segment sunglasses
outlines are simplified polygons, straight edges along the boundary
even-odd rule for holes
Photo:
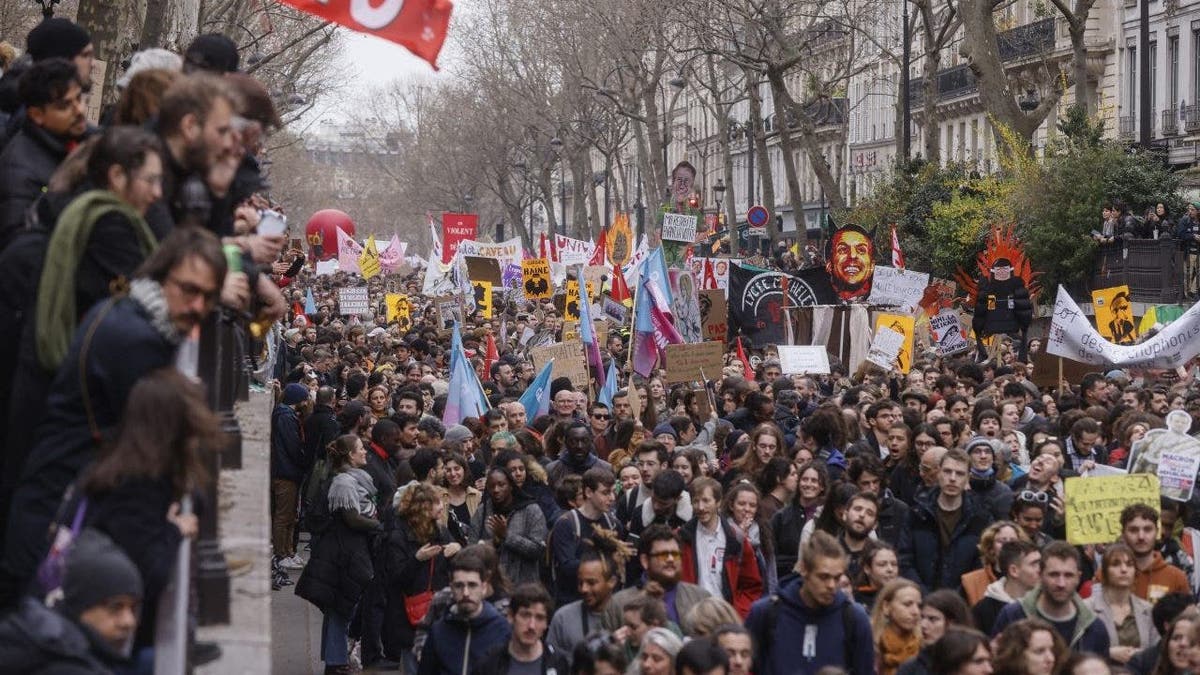
[[[593,414],[592,417],[598,420],[607,420],[611,419],[611,415],[605,414]]]
[[[1017,501],[1047,504],[1050,500],[1048,493],[1030,490],[1022,490],[1017,496]]]

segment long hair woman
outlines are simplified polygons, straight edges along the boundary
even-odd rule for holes
[[[162,368],[140,379],[131,391],[114,444],[87,471],[80,486],[87,501],[86,524],[104,532],[129,556],[141,573],[145,590],[142,613],[134,644],[135,650],[153,646],[158,598],[169,581],[182,538],[195,538],[199,524],[195,515],[181,513],[180,500],[211,481],[200,454],[221,447],[218,418],[209,410],[202,388],[173,368]]]
[[[542,511],[538,504],[517,487],[517,481],[504,466],[493,466],[486,474],[485,500],[472,519],[473,539],[482,543],[491,543],[499,553],[500,567],[511,583],[537,582],[540,578],[539,568],[548,534],[548,528]]]
[[[1158,642],[1159,637],[1151,616],[1152,605],[1132,593],[1137,568],[1133,551],[1122,542],[1106,547],[1101,560],[1100,578],[1101,584],[1093,586],[1090,597],[1084,601],[1095,613],[1106,629],[1110,641],[1109,658],[1118,663],[1126,664],[1138,650],[1152,646]]]
[[[463,546],[469,543],[472,517],[482,501],[482,493],[472,485],[470,466],[465,457],[457,453],[449,453],[444,459],[444,485],[441,495],[445,507],[439,520],[439,526],[447,531],[452,539]]]
[[[961,575],[963,591],[969,605],[974,606],[984,597],[988,585],[1005,575],[999,568],[999,551],[1003,544],[1017,540],[1029,541],[1028,536],[1015,522],[1003,520],[993,522],[984,529],[979,539],[978,550],[980,554],[981,567]]]
[[[445,507],[438,488],[417,482],[402,493],[398,509],[386,520],[384,533],[378,545],[376,560],[376,573],[382,576],[387,599],[383,630],[383,656],[392,658],[404,664],[406,672],[416,672],[416,658],[412,651],[416,625],[425,615],[419,606],[432,600],[432,594],[449,584],[449,560],[461,550],[461,545],[453,541],[438,524],[444,517]]]
[[[801,537],[806,523],[816,518],[820,513],[829,485],[829,479],[823,462],[814,461],[800,465],[797,470],[798,474],[797,490],[792,500],[773,516],[770,522],[770,531],[772,539],[772,547],[775,552],[777,577],[781,579],[792,572],[797,563]]]
[[[894,579],[886,584],[879,593],[871,613],[871,625],[875,640],[877,668],[880,675],[894,675],[901,664],[916,656],[921,649],[920,614],[922,593],[918,585],[908,579]]]
[[[752,484],[739,482],[731,487],[725,494],[721,506],[721,515],[731,523],[739,533],[747,537],[754,551],[764,585],[766,594],[774,593],[778,586],[775,557],[769,522],[764,516],[761,509],[762,499],[758,490]]]
[[[1200,615],[1194,607],[1189,607],[1169,624],[1168,628],[1160,643],[1159,655],[1151,675],[1186,675],[1190,672],[1190,652],[1193,646],[1192,637],[1194,627],[1200,622]]]
[[[922,647],[917,656],[900,666],[896,675],[922,675],[935,672],[933,660],[933,647],[952,629],[970,629],[973,633],[974,625],[970,610],[959,594],[946,588],[931,593],[923,599],[920,614],[920,628]]]
[[[930,665],[929,672],[933,675],[991,675],[993,669],[991,661],[992,655],[989,640],[985,635],[974,629],[956,628],[950,630],[930,648]]]
[[[1039,619],[1025,619],[1009,625],[998,635],[995,641],[994,672],[998,675],[1055,675],[1065,660],[1068,651],[1067,646],[1057,631],[1049,624]]]
[[[755,481],[765,469],[768,463],[773,457],[781,456],[784,451],[785,445],[784,437],[777,426],[771,423],[763,423],[754,428],[750,434],[750,446],[746,453],[735,462],[722,480],[726,488],[740,480]]]
[[[330,477],[325,508],[329,516],[313,546],[311,557],[296,586],[296,594],[317,606],[323,614],[321,657],[326,666],[326,674],[350,673],[347,639],[348,623],[361,596],[373,577],[374,571],[370,551],[370,537],[381,529],[377,514],[376,489],[370,476],[363,468],[367,461],[366,450],[358,436],[344,435],[335,440],[328,449],[328,458],[334,474]]]
[[[781,509],[791,501],[796,491],[799,476],[796,465],[785,457],[776,456],[772,458],[767,464],[764,470],[757,479],[757,486],[763,497],[759,506],[767,523]]]
[[[852,579],[854,599],[871,612],[879,592],[890,582],[899,577],[899,566],[897,553],[894,547],[882,540],[872,539],[867,542],[860,555],[861,567],[856,579]]]

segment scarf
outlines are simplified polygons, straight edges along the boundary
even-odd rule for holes
[[[907,635],[903,635],[889,622],[885,627],[878,641],[880,666],[880,675],[894,675],[901,664],[917,655],[921,647],[921,640],[919,632],[913,631]]]
[[[376,513],[376,489],[370,475],[361,468],[352,468],[338,474],[333,480],[328,495],[329,509],[331,513],[339,510],[350,509],[365,517],[374,517]]]
[[[181,342],[183,336],[179,334],[171,320],[162,287],[159,283],[149,279],[135,279],[129,286],[129,298],[139,305],[143,310],[149,322],[155,330],[160,335],[170,344],[177,345]]]
[[[63,362],[80,315],[76,306],[76,272],[83,261],[96,221],[112,213],[120,214],[129,224],[130,234],[136,241],[143,255],[148,257],[157,245],[157,241],[140,214],[108,190],[91,190],[74,199],[60,216],[47,244],[45,260],[40,279],[36,308],[36,335],[35,342],[38,359],[43,368],[53,371]]]

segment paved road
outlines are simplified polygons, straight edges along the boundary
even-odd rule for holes
[[[272,592],[270,606],[271,618],[272,671],[276,675],[319,675],[325,671],[320,660],[320,638],[322,615],[316,607],[295,595],[295,586],[291,585]],[[289,576],[295,582],[299,577],[299,571],[292,571]],[[306,552],[302,552],[301,557],[306,557]],[[303,542],[299,548],[304,549]]]

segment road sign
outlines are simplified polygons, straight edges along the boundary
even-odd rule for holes
[[[754,205],[747,212],[748,236],[755,237],[765,237],[767,233],[765,228],[769,218],[768,210],[760,205]]]

